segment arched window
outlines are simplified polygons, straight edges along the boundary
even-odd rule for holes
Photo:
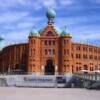
[[[51,40],[49,40],[49,45],[51,45]]]
[[[47,49],[45,49],[45,55],[47,55],[48,51],[47,53]]]
[[[53,48],[53,56],[55,54],[55,50]]]
[[[47,40],[46,39],[44,43],[45,43],[46,46],[47,44]]]
[[[86,65],[84,65],[84,70],[88,70],[88,66]]]
[[[51,49],[48,50],[49,55],[51,55]]]
[[[35,49],[33,49],[33,55],[35,55]]]
[[[55,41],[53,41],[53,45],[55,45]]]

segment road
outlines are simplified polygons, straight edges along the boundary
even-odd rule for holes
[[[61,88],[23,88],[7,87],[0,87],[0,100],[100,100],[100,91],[92,90],[81,89],[77,89]]]

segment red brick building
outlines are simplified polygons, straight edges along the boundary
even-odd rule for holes
[[[38,31],[34,29],[33,30],[29,35],[29,39],[28,43],[22,43],[8,46],[4,48],[3,49],[0,53],[0,71],[2,72],[6,72],[10,69],[11,70],[20,69],[26,72],[33,72],[43,74],[50,74],[48,75],[55,74],[63,74],[76,72],[82,70],[89,70],[91,71],[96,70],[100,70],[100,47],[95,46],[86,44],[79,43],[75,43],[72,41],[72,37],[67,33],[66,28],[60,32],[58,31],[54,25],[55,12],[51,9],[49,9],[46,14],[48,19],[48,24],[43,30],[39,31]]]

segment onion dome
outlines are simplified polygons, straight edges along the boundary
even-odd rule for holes
[[[45,29],[40,29],[39,31],[40,35],[44,30]]]
[[[61,34],[61,36],[69,36],[71,35],[67,32],[66,27],[65,27]]]
[[[52,9],[51,8],[47,10],[46,15],[48,19],[50,19],[55,18],[56,14],[56,12]]]
[[[37,30],[35,29],[33,29],[29,35],[30,36],[38,36],[39,35]]]

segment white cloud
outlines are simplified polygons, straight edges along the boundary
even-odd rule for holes
[[[40,0],[42,1],[41,4],[43,4],[44,7],[51,7],[56,8],[57,7],[57,3],[56,0]]]
[[[27,16],[28,14],[28,12],[8,12],[0,14],[0,24],[3,23],[10,23],[18,20],[22,18]]]
[[[42,1],[41,4],[42,5],[45,7],[51,7],[57,9],[61,9],[59,8],[64,7],[72,5],[74,2],[74,0],[39,0]]]
[[[33,8],[34,10],[38,10],[42,8],[43,7],[47,8],[50,7],[57,9],[61,9],[59,8],[64,7],[72,5],[74,2],[75,4],[75,0],[0,0],[0,8],[3,9],[8,9],[10,7],[21,6],[19,7],[23,6],[22,7],[24,6],[29,8]]]
[[[10,1],[6,0],[0,0],[0,6],[5,7],[9,7],[17,5],[21,5],[28,6],[28,5],[32,6],[33,4],[33,7],[39,7],[39,8],[44,6],[45,7],[54,7],[52,8],[58,7],[59,9],[58,4],[59,2],[59,4],[64,6],[73,4],[75,1],[76,0],[8,0]]]
[[[0,0],[0,6],[3,7],[11,7],[17,5],[26,5],[27,4],[28,5],[29,3],[30,5],[32,0]]]
[[[0,29],[7,30],[14,30],[15,28],[16,27],[12,24],[7,24],[1,27],[3,28]]]
[[[91,32],[86,34],[87,30],[86,32],[81,34],[77,33],[78,34],[73,34],[73,39],[74,43],[75,41],[88,44],[95,45],[100,45],[99,41],[100,39],[100,35],[99,34],[100,32],[99,32],[95,34],[94,33],[90,31]]]
[[[20,28],[24,29],[22,28],[26,29],[24,28],[30,28],[34,26],[38,25],[38,24],[41,20],[42,17],[34,17],[36,18],[32,17],[27,17],[23,19],[19,22],[15,24],[17,25],[15,27],[19,29]]]
[[[88,25],[92,25],[92,23],[99,22],[100,20],[99,16],[96,15],[92,15],[92,16],[91,15],[84,15],[84,16],[59,17],[55,19],[55,24],[60,27],[63,27],[63,26],[67,25],[67,26],[72,27],[73,25],[75,27],[77,26],[77,29],[78,29],[78,27],[83,27],[83,26],[86,26],[88,28],[89,26]],[[92,28],[92,31],[94,28]],[[91,28],[90,28],[91,29]],[[73,30],[73,29],[72,30]],[[77,30],[78,31],[78,30]]]
[[[56,19],[55,21],[58,26],[66,25],[71,26],[69,25],[74,25],[79,24],[83,22],[88,22],[89,20],[87,16],[78,16],[76,17],[72,16],[74,17],[61,17]]]
[[[100,4],[100,0],[89,0],[91,3]]]
[[[17,28],[23,28],[21,29],[25,28],[23,29],[28,28],[29,28],[33,26],[33,23],[31,22],[21,22],[23,23],[18,23],[16,27]]]
[[[5,30],[3,31],[9,30],[7,33],[10,31],[17,31],[27,29],[27,30],[31,30],[33,26],[39,25],[37,24],[41,21],[41,17],[35,17],[37,18],[29,17],[24,17],[19,21],[14,19],[14,21],[5,22],[4,24],[1,24],[1,30]]]
[[[39,25],[41,24],[42,16],[38,17],[35,17],[30,15],[31,11],[32,10],[33,10],[33,14],[36,10],[40,10],[44,7],[46,8],[51,7],[58,10],[62,8],[67,9],[67,7],[73,7],[73,12],[76,6],[71,6],[77,2],[74,0],[0,0],[0,9],[5,9],[8,11],[1,13],[0,14],[0,24],[1,30],[5,31],[6,32],[5,30],[10,30],[12,31],[8,31],[7,34],[4,34],[5,39],[6,37],[6,42],[7,44],[16,42],[17,41],[21,42],[25,40],[27,40],[27,35],[32,27],[33,26]],[[68,25],[70,29],[71,32],[73,32],[73,38],[78,39],[76,40],[95,39],[100,39],[100,38],[99,34],[95,34],[92,32],[100,33],[97,28],[94,30],[95,27],[84,26],[84,21],[85,22],[93,21],[95,19],[97,22],[100,18],[94,15],[93,16],[89,15],[91,16],[87,16],[69,17],[60,17],[56,19],[55,18],[56,24],[56,26],[59,26],[62,30],[62,28],[64,25]],[[98,4],[100,3],[100,0],[89,0],[94,3],[94,2]],[[7,8],[14,7],[15,9],[15,11]],[[79,10],[81,8],[80,5],[76,7],[78,7],[77,9]],[[24,8],[28,8],[32,9],[30,11]],[[83,24],[81,27],[80,24],[80,23]],[[82,33],[87,33],[86,35]],[[21,9],[21,10],[18,9],[22,8]],[[42,23],[44,24],[46,22]],[[61,13],[60,11],[59,14]],[[44,20],[44,18],[42,19]],[[15,12],[16,11],[18,12]],[[93,31],[90,31],[91,30]]]
[[[34,0],[0,0],[0,6],[1,10],[4,9],[2,10],[7,10],[12,7],[18,7],[18,5],[21,9],[22,7],[33,8],[35,10],[37,10],[41,8],[43,6],[40,6],[40,2],[38,2],[42,0],[36,0],[38,1]]]
[[[78,26],[71,28],[71,29],[73,40],[78,41],[89,41],[100,40],[100,34],[99,25],[98,27],[94,25],[87,25],[89,26],[85,25],[83,26]]]
[[[20,30],[22,31],[18,31],[14,32],[14,31],[7,34],[3,34],[3,36],[5,39],[5,44],[7,45],[17,43],[23,42],[27,42],[28,38],[29,32],[28,30]]]
[[[59,1],[62,6],[68,6],[74,4],[76,2],[73,0],[61,0]]]
[[[100,39],[100,37],[99,33],[93,34],[95,33],[89,33],[91,34],[87,33],[86,35],[86,31],[84,35],[84,33],[81,34],[77,33],[78,35],[76,37],[77,39],[82,40],[93,40],[98,39],[96,40]]]
[[[49,8],[47,7],[57,8],[58,6],[57,7],[58,3],[59,0],[35,0],[37,1],[33,0],[28,0],[30,1],[29,5],[32,7],[33,7],[34,10],[38,10],[42,8],[42,7]],[[26,1],[26,5],[24,1],[24,3],[26,6],[27,2]]]

